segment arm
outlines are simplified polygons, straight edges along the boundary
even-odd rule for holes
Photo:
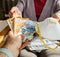
[[[16,6],[14,8],[13,6],[9,13],[10,15],[10,17],[18,17],[18,16],[22,17],[22,13],[26,3],[25,4],[25,0],[18,0],[18,2]]]
[[[21,45],[22,41],[21,36],[18,37],[14,36],[14,35],[11,31],[8,35],[8,38],[6,44],[2,47],[5,48],[6,48],[11,51],[14,57],[17,57],[19,53],[19,49]],[[8,56],[3,53],[0,53],[0,57],[6,57]]]
[[[16,6],[22,13],[25,6],[25,1],[23,0],[18,0],[18,2]]]

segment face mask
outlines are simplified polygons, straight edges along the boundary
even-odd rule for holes
[[[60,25],[57,19],[51,17],[44,20],[45,21],[40,22],[40,29],[42,37],[45,38],[52,40],[60,40]]]

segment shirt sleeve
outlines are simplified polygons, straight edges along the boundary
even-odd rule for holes
[[[56,11],[60,11],[60,0],[57,0],[56,5]]]
[[[18,0],[18,2],[16,6],[18,7],[21,12],[23,12],[23,10],[25,6],[25,1],[23,0]]]

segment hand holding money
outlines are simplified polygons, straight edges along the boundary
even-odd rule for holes
[[[18,17],[18,16],[22,17],[22,13],[21,12],[17,7],[13,7],[10,11],[9,13],[10,17]]]

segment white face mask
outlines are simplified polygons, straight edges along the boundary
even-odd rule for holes
[[[44,20],[45,21],[40,22],[40,29],[42,37],[45,38],[52,40],[60,40],[60,25],[57,19],[51,17]]]

